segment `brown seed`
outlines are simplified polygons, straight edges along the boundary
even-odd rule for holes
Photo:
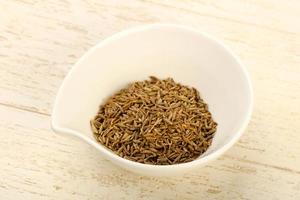
[[[91,128],[98,142],[106,146],[120,156],[130,160],[147,164],[162,165],[174,164],[192,161],[204,153],[211,144],[217,125],[213,120],[207,106],[201,98],[197,90],[174,82],[172,78],[162,80],[152,76],[148,80],[132,83],[108,99],[104,104],[100,106],[97,114],[91,122]]]

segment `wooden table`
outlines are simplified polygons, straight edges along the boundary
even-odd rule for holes
[[[46,1],[32,0],[2,0],[0,4],[0,190],[0,199],[152,199],[284,199],[300,199],[300,9],[300,2],[296,0],[283,1],[257,0],[198,1],[194,0],[180,1],[149,0],[139,1],[125,0],[121,1],[77,0]],[[129,27],[157,22],[181,24],[197,28],[218,38],[239,55],[251,74],[255,96],[255,106],[253,116],[247,130],[238,143],[219,159],[182,177],[166,178],[143,177],[122,170],[103,158],[94,148],[78,140],[66,138],[56,135],[50,129],[50,115],[56,93],[65,76],[72,66],[86,50],[110,35]]]

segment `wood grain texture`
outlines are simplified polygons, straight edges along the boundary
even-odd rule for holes
[[[299,1],[246,0],[210,1],[182,0],[167,1],[161,0],[125,1],[67,0],[60,1],[16,0],[5,1],[0,0],[0,159],[0,199],[300,199],[300,48]],[[56,93],[64,77],[72,66],[86,50],[108,36],[126,28],[157,22],[181,24],[200,29],[218,38],[239,55],[249,71],[253,81],[255,96],[255,106],[253,116],[247,130],[239,142],[217,161],[183,176],[169,179],[144,177],[130,173],[116,167],[101,157],[97,151],[83,142],[55,135],[49,128],[52,105]]]

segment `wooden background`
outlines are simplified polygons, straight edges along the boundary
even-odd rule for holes
[[[0,0],[0,199],[149,199],[223,199],[300,199],[300,1],[296,0],[281,1],[269,0],[185,0],[146,0],[142,1],[74,0],[44,1],[40,0]],[[56,135],[50,129],[50,115],[56,93],[65,76],[72,66],[86,50],[112,34],[127,28],[139,25],[160,22],[188,25],[208,33],[224,42],[228,46],[240,57],[249,70],[254,85],[255,105],[253,116],[247,130],[238,143],[219,159],[182,177],[166,178],[156,178],[139,176],[120,169],[104,159],[95,149],[78,140],[66,138]]]

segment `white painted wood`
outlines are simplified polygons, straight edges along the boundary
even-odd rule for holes
[[[300,199],[300,193],[300,55],[300,27],[298,22],[300,18],[300,2],[296,0],[284,1],[258,0],[200,1],[192,0],[160,1],[156,0],[136,1],[103,1],[79,0],[51,1],[21,0],[0,1],[0,178],[0,199],[225,199]],[[54,135],[49,126],[51,109],[56,92],[68,70],[86,50],[108,36],[125,28],[156,22],[164,22],[188,25],[202,30],[220,39],[242,58],[252,77],[255,95],[255,108],[251,122],[246,132],[239,142],[222,157],[209,165],[184,176],[170,179],[141,177],[119,169],[105,160],[91,147],[77,140]]]

